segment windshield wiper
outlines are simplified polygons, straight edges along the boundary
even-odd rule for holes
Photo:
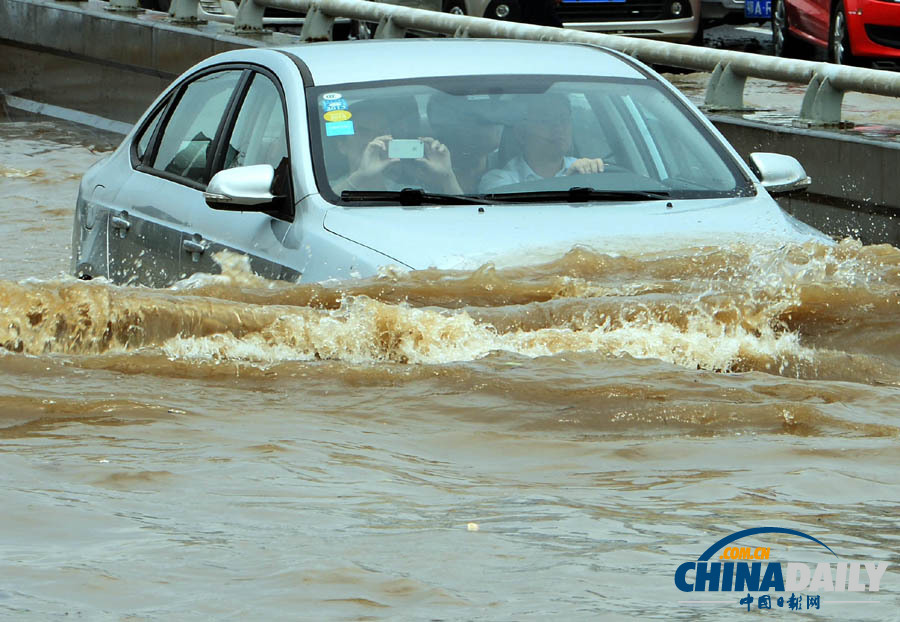
[[[405,188],[399,191],[354,191],[346,190],[341,193],[341,199],[345,201],[383,201],[398,202],[404,206],[419,206],[429,204],[445,205],[460,204],[486,204],[490,202],[483,199],[464,195],[429,193],[419,189]]]
[[[558,201],[575,202],[604,201],[623,201],[664,200],[670,198],[670,193],[666,191],[620,190],[598,190],[588,187],[573,187],[566,190],[505,193],[493,193],[484,195],[485,200],[503,202],[554,202]]]

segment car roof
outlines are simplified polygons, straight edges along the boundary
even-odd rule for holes
[[[650,76],[630,59],[608,49],[589,45],[551,42],[454,38],[424,39],[404,39],[327,42],[277,48],[299,58],[306,64],[316,85],[324,85],[426,77],[476,75],[587,75],[620,78],[646,79]]]

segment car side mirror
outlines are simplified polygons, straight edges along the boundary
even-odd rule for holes
[[[749,161],[751,168],[767,191],[771,194],[780,194],[804,190],[811,184],[811,179],[807,174],[805,170],[798,160],[791,156],[774,153],[755,152],[750,154]]]
[[[271,192],[276,170],[270,165],[264,164],[220,170],[210,181],[204,194],[207,205],[215,209],[233,211],[256,211],[265,212],[271,209],[273,201],[277,198]]]

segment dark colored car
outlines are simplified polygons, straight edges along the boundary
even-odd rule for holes
[[[700,0],[561,0],[556,8],[556,15],[566,28],[595,32],[636,36],[685,43],[695,41],[700,30]],[[520,21],[524,5],[532,0],[443,0],[442,9],[446,12],[463,15],[513,21]],[[407,0],[381,0],[414,7],[417,3]]]

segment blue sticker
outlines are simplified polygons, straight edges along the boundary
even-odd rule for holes
[[[354,135],[354,128],[353,121],[349,120],[348,121],[332,122],[326,122],[325,124],[326,136],[339,136]]]
[[[347,110],[348,106],[345,99],[329,100],[323,100],[322,105],[324,113],[335,110]]]

